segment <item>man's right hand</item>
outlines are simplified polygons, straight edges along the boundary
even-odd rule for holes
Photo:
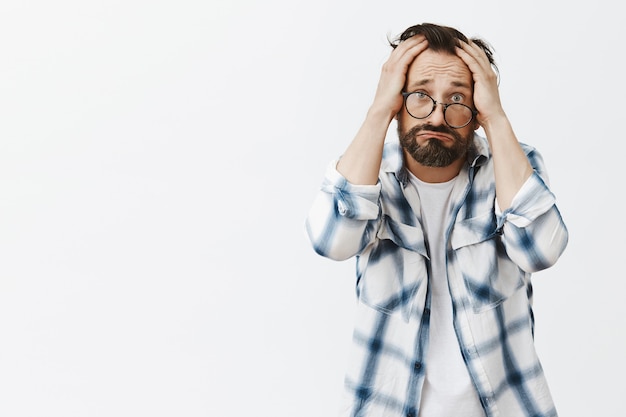
[[[402,109],[403,101],[402,92],[406,82],[406,75],[410,66],[417,56],[428,47],[428,43],[423,35],[416,35],[400,43],[391,53],[388,59],[382,67],[381,74],[373,103],[369,111],[378,114],[384,114],[388,115],[392,118]]]
[[[428,47],[428,43],[423,36],[417,35],[402,42],[392,51],[389,58],[383,66],[375,97],[364,121],[356,135],[340,159],[336,168],[351,184],[372,185],[377,183],[382,158],[384,142],[390,123],[402,108],[403,102],[402,92],[406,81],[408,69],[416,57]]]

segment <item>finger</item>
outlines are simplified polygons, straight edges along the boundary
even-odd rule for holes
[[[396,50],[408,49],[415,45],[423,42],[427,40],[426,39],[424,35],[415,35],[399,43],[395,49]]]
[[[457,46],[457,53],[466,63],[469,67],[470,61],[474,61],[485,71],[491,70],[491,63],[490,63],[486,53],[482,48],[473,42],[470,41],[470,43],[463,42],[459,42],[460,46]]]
[[[482,80],[486,81],[492,78],[495,79],[496,75],[487,58],[484,62],[481,58],[476,58],[463,50],[457,50],[457,54],[464,62],[468,67],[472,75],[475,82]]]
[[[416,35],[400,43],[391,53],[390,60],[398,62],[410,60],[414,59],[416,56],[428,47],[428,42],[423,35]]]
[[[428,48],[428,41],[422,36],[415,36],[404,41],[393,50],[386,64],[388,70],[401,72],[405,74],[411,64],[419,54]]]

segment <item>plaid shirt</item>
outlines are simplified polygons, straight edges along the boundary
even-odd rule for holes
[[[547,183],[547,176],[542,157],[533,147],[521,144],[535,171],[514,198],[512,206],[501,213],[496,203],[493,163],[486,139],[475,134],[474,144],[452,190],[451,223],[445,227],[447,279],[453,305],[454,325],[462,355],[487,417],[545,417],[557,415],[534,345],[531,273],[547,268],[555,263],[567,245],[568,233]],[[424,360],[429,338],[430,293],[429,288],[429,253],[421,223],[419,196],[409,181],[403,162],[403,153],[397,141],[386,142],[378,184],[374,185],[353,185],[338,173],[333,162],[307,217],[306,229],[315,251],[325,257],[341,261],[356,256],[356,290],[358,299],[351,355],[345,379],[345,390],[341,416],[361,416],[416,417],[419,410],[426,365]]]

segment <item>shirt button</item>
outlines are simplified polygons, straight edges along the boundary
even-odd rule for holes
[[[467,347],[466,350],[466,354],[471,358],[475,357],[477,355],[477,351],[475,347]]]
[[[341,215],[345,215],[347,212],[347,208],[344,202],[343,201],[339,201],[337,205],[338,210]]]
[[[417,373],[418,372],[421,370],[422,366],[421,362],[418,361],[414,363],[414,369]]]

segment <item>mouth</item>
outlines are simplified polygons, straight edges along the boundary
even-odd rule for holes
[[[425,140],[434,139],[439,140],[443,142],[453,142],[454,140],[451,136],[442,133],[429,131],[424,131],[424,132],[417,135],[419,137]]]

